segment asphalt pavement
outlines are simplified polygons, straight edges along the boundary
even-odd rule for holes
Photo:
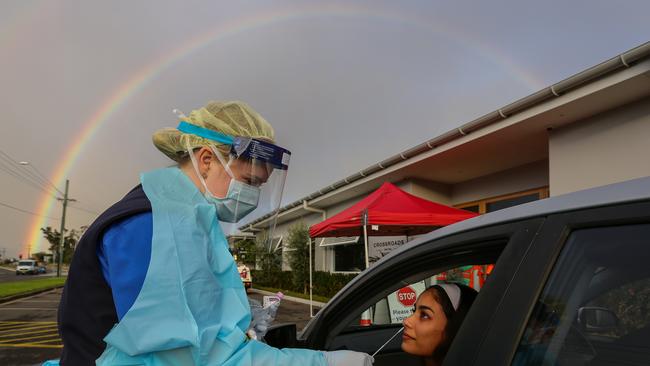
[[[45,360],[58,358],[62,347],[56,324],[56,313],[62,290],[58,289],[29,297],[0,304],[0,365],[39,365]]]
[[[46,360],[58,358],[62,348],[56,324],[57,309],[62,289],[58,289],[10,302],[0,304],[0,365],[7,366],[39,365]],[[291,301],[284,299],[278,310],[275,323],[296,323],[298,331],[302,330],[310,318],[308,305]],[[261,302],[263,295],[250,291],[249,298],[255,299]],[[5,281],[7,271],[0,271],[0,281]],[[16,276],[12,274],[12,281],[17,277],[28,277],[32,278],[35,276]],[[314,308],[315,313],[319,308]]]
[[[309,305],[304,305],[306,304],[291,301],[284,299],[286,300],[282,300],[281,304],[277,311],[276,318],[273,324],[286,323],[295,323],[297,328],[297,332],[300,332],[311,318],[309,312]],[[255,290],[251,290],[248,295],[249,299],[254,299],[262,303],[263,295],[255,292]],[[313,313],[316,314],[319,308],[314,306]]]
[[[38,278],[55,276],[56,272],[50,271],[46,274],[28,275],[16,275],[15,269],[5,267],[0,267],[0,283],[5,282],[28,280]]]

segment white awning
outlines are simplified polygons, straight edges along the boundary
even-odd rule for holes
[[[320,243],[319,247],[325,247],[350,244],[355,244],[358,242],[359,236],[355,236],[357,237],[339,237],[323,238]]]
[[[282,243],[283,239],[283,236],[279,236],[281,237],[276,237],[272,239],[271,246],[271,247],[273,251],[277,251],[279,249],[283,249]]]

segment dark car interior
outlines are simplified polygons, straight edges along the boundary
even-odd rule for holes
[[[513,365],[575,365],[579,366],[630,365],[650,365],[650,265],[650,253],[647,249],[650,244],[650,224],[579,230],[572,235],[546,286],[545,292],[533,311],[524,336],[513,361]]]

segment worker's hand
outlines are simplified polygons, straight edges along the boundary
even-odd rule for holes
[[[329,366],[371,366],[374,362],[373,357],[365,353],[353,351],[341,350],[339,351],[323,352],[326,360]]]
[[[247,332],[252,339],[262,340],[268,329],[273,319],[266,308],[265,310],[260,303],[255,300],[251,299],[249,300],[251,311],[251,323]],[[254,331],[251,333],[250,331]]]

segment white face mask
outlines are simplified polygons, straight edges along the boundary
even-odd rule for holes
[[[236,223],[244,217],[252,212],[258,205],[260,194],[260,188],[242,182],[235,179],[229,165],[224,162],[219,152],[212,146],[210,146],[212,150],[230,177],[230,181],[227,193],[224,198],[219,198],[213,195],[208,188],[206,183],[198,168],[198,164],[191,149],[187,149],[196,173],[204,188],[204,196],[208,202],[215,206],[219,220],[230,223]]]

